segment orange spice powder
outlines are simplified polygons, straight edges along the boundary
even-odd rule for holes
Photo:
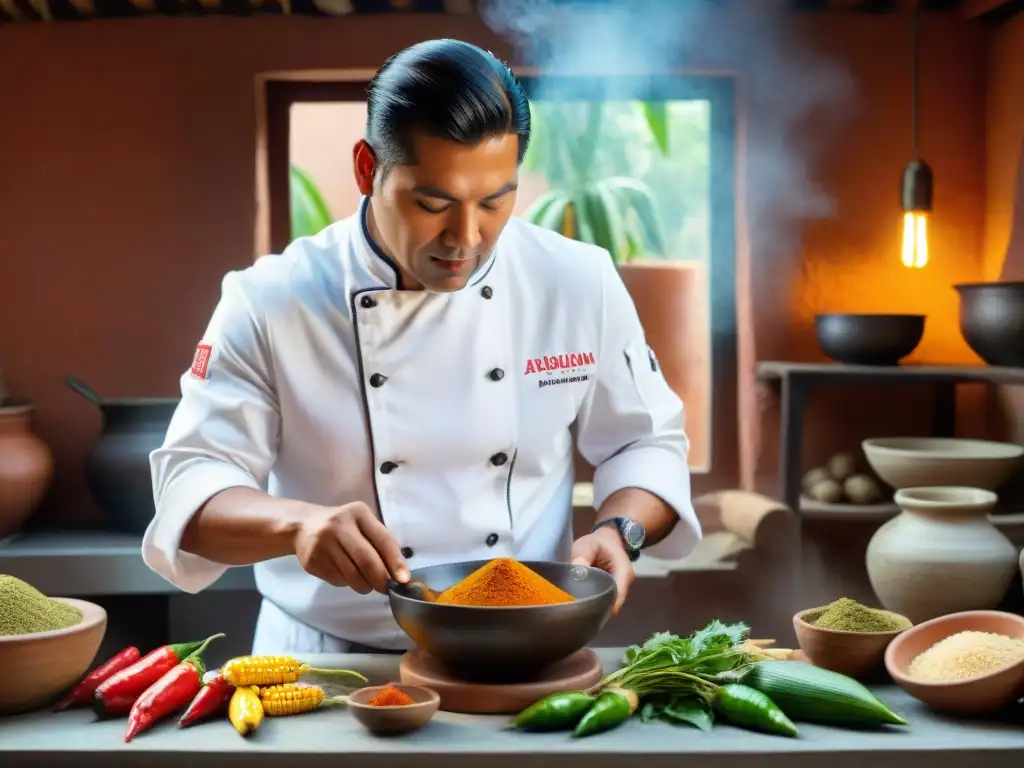
[[[518,606],[536,606],[572,602],[575,598],[516,560],[509,558],[500,558],[491,561],[466,577],[460,582],[438,595],[437,602],[442,604],[483,607]]]
[[[415,703],[414,699],[404,692],[400,690],[393,685],[390,685],[380,691],[372,698],[368,701],[368,705],[377,707],[388,706],[407,706]]]

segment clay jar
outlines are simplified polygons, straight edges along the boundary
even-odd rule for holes
[[[943,615],[963,611],[995,608],[1006,594],[1018,564],[1018,553],[1008,538],[992,525],[987,516],[997,501],[996,494],[988,490],[951,486],[900,489],[894,499],[903,512],[879,528],[870,541],[867,550],[867,572],[873,588],[884,608],[905,616],[916,624]]]
[[[0,536],[5,536],[18,530],[40,503],[52,479],[54,470],[52,454],[46,444],[32,432],[31,418],[34,412],[34,406],[27,404],[17,404],[0,407]]]

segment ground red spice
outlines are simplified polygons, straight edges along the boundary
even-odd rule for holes
[[[377,693],[367,704],[371,706],[404,706],[416,703],[410,696],[392,685],[390,685]]]

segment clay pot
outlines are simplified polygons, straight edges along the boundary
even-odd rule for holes
[[[88,483],[93,500],[105,511],[112,527],[121,532],[142,535],[155,514],[149,455],[163,443],[170,420],[179,402],[178,398],[128,398],[118,399],[102,398],[86,383],[70,375],[65,380],[71,388],[94,404],[102,414],[102,429],[89,454],[86,467]]]
[[[867,572],[873,589],[885,608],[907,617],[916,624],[951,613],[995,608],[1005,596],[1018,565],[1018,553],[1011,541],[990,522],[987,516],[997,501],[997,495],[984,489],[952,487],[905,488],[896,492],[895,501],[903,512],[879,528],[867,546]]]
[[[17,404],[0,408],[0,536],[8,535],[19,529],[37,507],[48,488],[53,476],[54,467],[52,455],[46,444],[32,432],[31,417],[35,410],[32,404]]]
[[[634,302],[649,345],[655,353],[667,382],[686,407],[686,429],[690,442],[689,465],[693,468],[706,468],[710,462],[711,364],[709,285],[705,263],[696,261],[671,261],[640,260],[618,266],[619,272]]]

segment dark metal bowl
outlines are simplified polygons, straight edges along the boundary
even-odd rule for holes
[[[576,598],[573,602],[553,605],[517,607],[472,607],[432,603],[419,599],[416,588],[393,582],[389,584],[390,605],[397,623],[418,646],[436,658],[452,671],[467,679],[498,679],[528,674],[565,658],[590,643],[608,620],[616,598],[615,583],[609,574],[599,569],[552,562],[522,562],[526,566]],[[437,593],[443,591],[491,561],[482,560],[432,566],[413,570],[410,576]]]
[[[954,286],[960,297],[959,325],[962,336],[972,350],[988,364],[999,366],[1024,367],[1024,282],[959,284]]]
[[[917,347],[923,336],[925,325],[925,316],[900,314],[820,314],[815,317],[815,330],[819,347],[830,358],[840,363],[869,365],[895,365]]]

